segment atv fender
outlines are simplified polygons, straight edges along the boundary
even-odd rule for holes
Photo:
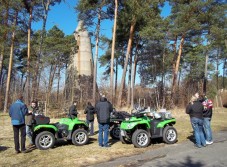
[[[51,131],[57,132],[58,130],[56,126],[51,124],[42,124],[44,125],[39,125],[35,126],[33,132],[36,132],[42,129],[51,129]]]
[[[176,119],[175,118],[171,119],[165,120],[161,122],[157,125],[157,128],[163,128],[167,125],[174,125],[176,123]]]

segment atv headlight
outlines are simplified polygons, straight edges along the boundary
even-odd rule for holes
[[[126,121],[129,121],[131,119],[129,118],[125,118]]]

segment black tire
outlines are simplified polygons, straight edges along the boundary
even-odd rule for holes
[[[72,135],[72,142],[74,145],[81,146],[87,144],[88,140],[88,134],[86,130],[82,129],[78,129],[74,131]]]
[[[167,126],[164,128],[163,135],[163,141],[168,144],[172,144],[176,143],[177,139],[177,132],[175,128],[171,126]]]
[[[147,131],[142,129],[139,129],[135,131],[132,136],[132,143],[133,143],[135,147],[139,148],[143,148],[148,146],[150,144],[150,140],[151,140]]]
[[[119,137],[121,142],[123,143],[121,144],[131,144],[132,143],[130,139],[129,141],[126,137],[120,135]]]
[[[120,126],[118,123],[117,125],[113,125],[115,126],[110,130],[110,136],[113,138],[111,139],[115,139],[119,140],[120,138]]]
[[[44,131],[40,133],[36,136],[35,140],[35,144],[38,149],[42,150],[46,150],[53,147],[55,143],[55,139],[54,134],[48,131]]]

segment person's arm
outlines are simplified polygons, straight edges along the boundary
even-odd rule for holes
[[[84,114],[87,114],[87,106],[85,110],[84,109]]]
[[[186,113],[189,114],[190,114],[191,110],[191,104],[188,104],[186,108]]]
[[[9,114],[10,118],[12,113],[11,112],[11,107],[10,105],[9,112]]]
[[[27,114],[31,112],[28,112],[28,109],[26,105],[24,105],[26,104],[22,105],[21,110],[24,116],[25,115],[29,115]]]

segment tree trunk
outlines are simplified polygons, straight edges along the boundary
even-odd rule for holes
[[[166,54],[165,53],[166,49],[164,47],[164,51],[162,57],[163,55],[162,60],[162,84],[161,93],[162,101],[161,108],[164,108],[166,95],[164,94],[166,94],[165,91],[165,60]]]
[[[114,95],[114,99],[113,104],[115,104],[116,98],[117,89],[118,81],[118,58],[116,58],[115,61],[115,84]]]
[[[45,35],[46,27],[47,18],[49,9],[49,7],[51,0],[48,0],[46,3],[42,0],[42,4],[44,11],[43,21],[41,34],[40,35],[40,39],[38,55],[37,57],[35,69],[35,73],[33,78],[33,82],[32,86],[33,84],[32,93],[32,98],[35,99],[38,97],[38,93],[39,93],[38,91],[39,81],[38,77],[40,72],[39,68],[40,64],[40,59],[42,54],[42,50],[43,40]]]
[[[97,74],[97,63],[98,57],[99,41],[100,26],[101,22],[101,8],[99,8],[98,11],[99,11],[98,16],[98,20],[96,30],[96,44],[95,46],[96,48],[94,62],[94,69],[93,84],[93,103],[96,103],[96,86],[97,82],[96,84]]]
[[[218,82],[219,75],[218,77],[219,71],[219,59],[221,51],[221,50],[219,47],[218,50],[216,58],[216,87],[218,91],[219,87],[219,80]]]
[[[226,59],[225,59],[223,67],[223,76],[222,80],[223,78],[222,83],[222,88],[225,89],[225,77],[226,63]]]
[[[133,20],[130,27],[130,32],[129,39],[128,43],[126,56],[124,64],[123,74],[122,76],[121,83],[119,91],[118,99],[118,103],[117,103],[120,108],[122,101],[123,86],[124,88],[126,74],[128,62],[129,57],[131,50],[132,44],[134,33],[135,26],[136,24],[136,20]]]
[[[177,60],[176,61],[176,65],[174,71],[173,77],[172,90],[172,100],[173,98],[174,97],[176,92],[177,78],[179,68],[181,56],[182,54],[183,47],[185,36],[185,34],[183,34],[181,38],[180,44],[178,52]]]
[[[206,54],[205,57],[205,64],[204,77],[203,90],[203,94],[206,94],[207,90],[207,72],[208,58],[209,58],[208,55],[208,49],[205,54]]]
[[[29,15],[28,30],[28,43],[27,47],[28,45],[27,52],[27,87],[26,94],[27,92],[26,99],[26,103],[29,104],[30,104],[30,99],[31,101],[30,96],[30,64],[31,48],[31,29],[32,15],[33,9],[31,6],[29,9]]]
[[[117,20],[117,16],[118,4],[118,0],[115,0],[115,6],[114,25],[113,31],[112,44],[111,59],[111,66],[110,81],[111,101],[113,104],[113,99],[114,99],[113,95],[114,95],[113,81],[114,69],[113,71],[114,65],[114,60],[115,44],[116,32]]]
[[[6,29],[3,34],[2,43],[0,53],[1,51],[0,56],[0,84],[2,81],[2,72],[3,64],[4,56],[5,46],[5,42],[7,38],[7,34],[8,32]],[[4,23],[3,23],[5,28],[8,27],[8,21],[9,11],[8,4],[6,4],[6,10],[4,18]],[[0,93],[2,96],[2,88],[0,85]]]
[[[135,108],[134,107],[134,88],[135,84],[136,72],[137,63],[138,55],[138,49],[137,47],[136,49],[136,53],[134,57],[134,63],[132,69],[132,82],[131,86],[132,84],[131,95],[131,109]],[[136,46],[138,47],[138,45]]]
[[[51,65],[49,79],[49,81],[47,93],[47,105],[49,108],[50,101],[50,97],[52,89],[54,77],[56,71],[56,67],[58,66],[54,65]]]
[[[11,74],[13,62],[13,55],[14,47],[15,35],[16,27],[17,23],[18,11],[16,11],[14,19],[14,27],[11,38],[10,56],[9,62],[8,73],[7,78],[6,91],[5,96],[4,111],[2,112],[6,113],[8,106],[8,100],[9,96],[10,84]]]
[[[58,76],[57,89],[57,96],[56,101],[57,99],[57,104],[59,104],[59,93],[60,79],[60,65],[58,68],[58,73],[57,71]]]
[[[173,46],[174,46],[174,52],[173,50],[174,55],[172,61],[172,74],[173,78],[172,79],[172,84],[174,79],[174,74],[176,66],[177,52],[177,42],[178,36],[176,36],[175,39]]]
[[[130,107],[130,103],[131,93],[131,78],[132,74],[131,76],[132,72],[132,56],[130,56],[129,62],[130,60],[129,64],[128,79],[128,85],[127,100],[127,107]]]

